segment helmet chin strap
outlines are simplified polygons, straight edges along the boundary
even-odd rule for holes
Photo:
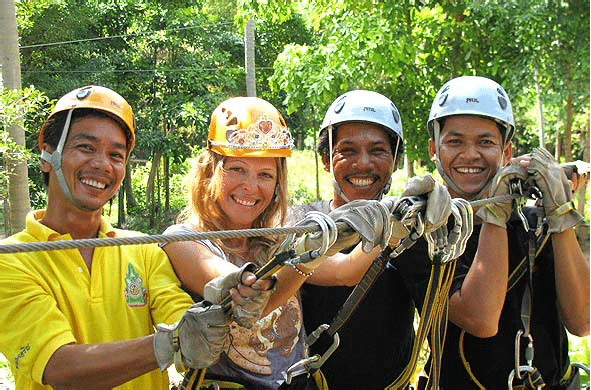
[[[60,140],[56,149],[52,154],[43,149],[41,152],[41,158],[49,163],[54,171],[59,185],[62,192],[70,202],[75,203],[62,171],[62,154],[69,130],[73,110],[69,110],[67,116],[61,136]]]
[[[445,171],[441,163],[440,156],[440,126],[438,121],[434,119],[433,126],[433,134],[435,143],[436,155],[436,166],[439,173],[442,178],[448,186],[450,188],[457,194],[463,198],[467,200],[471,200],[478,199],[490,186],[494,177],[489,178],[485,184],[477,191],[472,193],[463,191],[455,184],[451,178]],[[502,166],[501,161],[497,166],[497,172]]]

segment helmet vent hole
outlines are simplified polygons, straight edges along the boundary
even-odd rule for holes
[[[504,94],[503,90],[502,90],[499,88],[497,88],[497,93],[503,97],[505,97],[505,94]]]
[[[499,103],[501,108],[504,110],[507,108],[507,102],[505,98],[501,96],[498,97],[498,101]]]
[[[439,99],[439,103],[438,101],[439,106],[443,106],[446,102],[448,97],[448,94],[442,94]]]

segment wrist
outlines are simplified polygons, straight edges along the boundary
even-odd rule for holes
[[[308,277],[312,276],[315,270],[315,268],[306,267],[300,263],[301,264],[290,264],[293,270],[299,275],[304,277]]]

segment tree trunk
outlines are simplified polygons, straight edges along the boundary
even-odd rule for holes
[[[153,157],[146,190],[146,205],[150,210],[150,226],[154,228],[155,208],[155,203],[154,199],[155,185],[156,174],[158,170],[161,156],[161,151],[156,150]]]
[[[536,90],[537,97],[538,113],[538,122],[539,140],[539,144],[542,148],[544,145],[544,128],[543,111],[542,96],[541,89],[539,81],[539,71],[536,66],[534,69],[534,75]]]
[[[2,75],[4,88],[21,90],[20,56],[19,57],[15,2],[14,0],[0,0],[0,64],[2,64]],[[8,186],[8,197],[10,208],[10,232],[15,233],[25,228],[26,215],[31,210],[28,182],[27,162],[8,159],[7,168],[9,173]],[[13,141],[20,145],[25,146],[25,133],[23,125],[23,117],[19,116],[15,123],[8,125],[8,132]]]
[[[574,118],[573,96],[572,92],[569,92],[566,102],[566,116],[563,141],[564,143],[563,155],[565,158],[565,162],[572,162],[572,141],[571,139],[573,122]]]
[[[128,211],[134,209],[137,205],[133,192],[131,176],[132,174],[132,167],[129,160],[126,165],[126,175],[123,182],[125,197],[126,207]]]
[[[170,213],[170,179],[170,168],[169,166],[170,160],[168,157],[164,157],[163,160],[163,174],[164,178],[163,179],[164,183],[165,195],[165,214],[167,218]]]
[[[245,28],[245,56],[246,78],[246,82],[247,96],[252,97],[256,97],[256,89],[255,66],[255,53],[254,46],[255,48],[254,29],[254,23],[253,18],[247,21]]]

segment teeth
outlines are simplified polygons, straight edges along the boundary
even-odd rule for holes
[[[234,200],[239,204],[246,206],[253,206],[257,203],[256,202],[255,200],[250,201],[242,199],[241,199],[234,197]]]
[[[358,186],[368,186],[372,184],[373,184],[374,180],[373,179],[369,179],[351,178],[349,180],[353,185]]]
[[[84,184],[89,185],[96,188],[100,189],[104,189],[106,186],[106,184],[98,182],[98,181],[86,179],[81,179],[81,182]]]
[[[463,167],[461,168],[456,168],[457,171],[461,173],[475,174],[481,172],[485,169],[481,168],[467,168]]]

